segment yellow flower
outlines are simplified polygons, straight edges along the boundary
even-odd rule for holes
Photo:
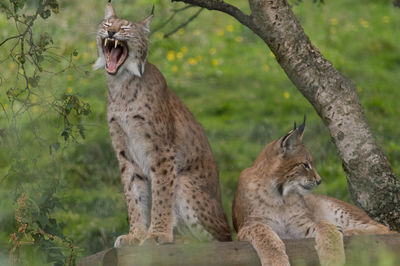
[[[216,54],[217,50],[215,48],[211,48],[209,51],[210,54],[212,55]]]
[[[196,65],[197,63],[197,59],[195,58],[189,58],[188,61],[190,65]]]
[[[216,32],[218,36],[223,36],[224,34],[224,30],[220,29],[218,29],[217,32]]]
[[[284,96],[285,99],[289,99],[290,97],[290,93],[288,92],[284,92],[283,96]]]
[[[176,55],[176,56],[178,59],[182,59],[183,57],[183,53],[182,52],[178,52]]]
[[[90,55],[86,52],[84,52],[82,56],[83,59],[87,59],[89,56]]]
[[[70,81],[72,80],[72,75],[67,75],[67,80]]]
[[[182,28],[178,30],[178,35],[183,35],[184,33],[184,29]]]
[[[229,32],[233,32],[234,30],[234,29],[233,25],[228,25],[226,28],[227,31]]]
[[[363,88],[361,87],[357,87],[357,90],[359,93],[363,91]]]
[[[5,110],[6,109],[8,108],[8,104],[4,104],[3,106]]]
[[[188,50],[186,46],[185,46],[181,48],[181,52],[184,54],[186,54]]]
[[[389,23],[390,22],[390,18],[387,16],[383,16],[382,20],[383,20],[384,23]]]
[[[67,87],[67,91],[68,93],[72,93],[72,89],[73,91],[72,87]]]
[[[239,43],[243,42],[243,37],[239,36],[235,38],[235,41]]]
[[[93,41],[89,43],[89,47],[91,48],[95,48],[96,47],[96,43],[97,42]]]
[[[178,70],[178,66],[174,65],[172,68],[173,73],[174,72],[177,72]]]
[[[275,58],[275,56],[272,52],[272,50],[269,55],[271,56],[269,57]]]
[[[157,39],[162,39],[164,36],[164,34],[160,32],[156,32],[155,34],[154,32],[154,37]]]
[[[264,65],[263,68],[265,72],[269,72],[270,68],[268,65]]]
[[[173,51],[169,51],[167,55],[167,60],[170,61],[174,61],[175,59],[175,52]]]
[[[192,33],[196,36],[200,35],[201,31],[200,33],[200,30],[197,29]]]
[[[364,20],[365,19],[360,19],[360,23],[364,28],[368,28],[369,26],[369,25],[368,21]]]
[[[333,27],[334,26],[338,25],[338,22],[336,18],[332,18],[330,21],[330,23]]]
[[[212,65],[214,66],[218,66],[219,64],[219,60],[217,59],[212,59]]]
[[[36,104],[35,107],[34,105],[32,109],[34,113],[37,113],[39,110],[38,106]]]
[[[11,62],[8,64],[8,66],[9,70],[13,71],[15,68],[15,64]]]

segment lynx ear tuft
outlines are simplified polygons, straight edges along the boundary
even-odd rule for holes
[[[150,31],[150,26],[152,21],[154,17],[154,6],[153,4],[152,10],[150,16],[149,16],[140,23],[142,26],[143,30],[147,33],[151,32]]]
[[[105,11],[105,15],[104,19],[106,20],[111,18],[115,18],[116,16],[116,14],[110,2],[112,1],[110,1],[106,4]]]
[[[302,138],[304,134],[306,123],[306,115],[304,115],[304,119],[302,124],[300,125],[298,129],[300,137]]]
[[[294,128],[288,133],[280,139],[280,147],[285,151],[291,151],[295,149],[300,143],[301,145],[303,135],[305,128],[305,119],[304,117],[304,122],[297,129],[296,122],[294,122]]]

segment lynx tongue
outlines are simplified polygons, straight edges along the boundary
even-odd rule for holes
[[[120,59],[123,52],[123,48],[119,46],[116,48],[111,48],[111,49],[107,62],[107,68],[106,70],[110,73],[116,73],[117,69],[119,65],[118,62]]]

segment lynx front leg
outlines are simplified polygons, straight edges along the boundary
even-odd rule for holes
[[[124,186],[124,192],[128,210],[129,222],[130,227],[128,235],[123,235],[117,238],[115,242],[115,247],[119,247],[134,244],[141,244],[145,241],[147,234],[149,211],[148,203],[149,199],[149,187],[148,182],[143,175],[137,173],[139,172],[136,167],[128,167],[131,169],[125,170],[128,173],[122,175]]]
[[[316,242],[316,249],[322,266],[335,266],[344,265],[345,261],[345,256],[343,242],[343,238],[342,233],[337,230],[336,226],[326,220],[322,220],[317,223],[316,228],[316,234],[315,238]]]
[[[149,195],[147,180],[135,163],[128,159],[126,150],[127,148],[126,141],[126,136],[116,121],[111,118],[109,124],[112,143],[118,159],[122,182],[124,187],[124,191],[128,212],[130,227],[129,234],[119,236],[115,242],[114,246],[119,247],[136,243],[137,244],[141,244],[146,239],[148,222],[146,221],[148,216],[148,208],[147,204]]]
[[[157,157],[155,164],[150,167],[152,178],[151,190],[152,198],[151,221],[148,238],[155,240],[156,242],[160,244],[173,242],[173,227],[174,217],[173,206],[176,174],[175,173],[175,167],[174,162],[175,158],[174,154],[170,148],[166,148],[164,153]]]
[[[285,246],[281,239],[279,237],[268,225],[259,222],[241,227],[238,233],[238,241],[246,241],[250,242],[257,252],[258,255],[263,266],[286,266],[290,265],[288,257],[286,253]]]

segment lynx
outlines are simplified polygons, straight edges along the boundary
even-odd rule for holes
[[[128,212],[130,229],[128,234],[119,236],[115,242],[116,247],[132,244],[141,244],[148,240],[160,243],[169,243],[174,241],[173,232],[193,236],[194,239],[227,241],[231,240],[231,232],[221,202],[221,194],[219,186],[218,171],[211,149],[203,129],[186,107],[168,87],[163,76],[156,67],[147,61],[148,36],[154,13],[139,23],[134,23],[117,17],[111,3],[106,3],[104,20],[99,25],[97,38],[98,58],[94,66],[95,69],[105,69],[108,87],[107,117],[113,146],[117,156]]]
[[[316,170],[313,158],[310,151],[301,143],[305,128],[305,117],[303,124],[298,128],[294,127],[288,134],[268,144],[258,156],[253,165],[242,172],[240,176],[233,204],[233,220],[235,229],[238,233],[238,239],[250,242],[256,250],[263,265],[289,265],[289,260],[286,254],[284,244],[281,239],[306,238],[315,237],[317,252],[322,265],[340,265],[344,263],[345,258],[342,235],[361,234],[382,234],[395,233],[383,225],[376,222],[369,218],[366,213],[352,205],[330,197],[309,193],[322,181]]]

